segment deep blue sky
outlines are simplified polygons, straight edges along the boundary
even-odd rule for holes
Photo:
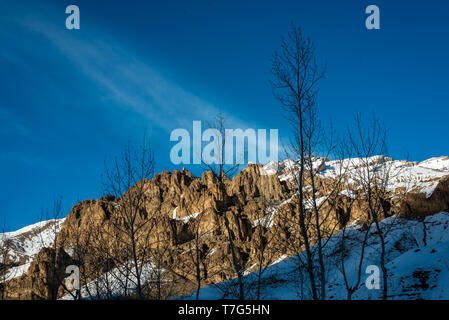
[[[49,207],[56,196],[63,194],[66,213],[79,200],[99,197],[102,193],[100,181],[105,156],[115,156],[128,140],[137,143],[147,128],[156,153],[157,171],[175,169],[169,160],[171,130],[179,127],[190,128],[193,120],[207,120],[220,109],[230,118],[234,126],[261,128],[279,128],[281,137],[288,135],[288,129],[270,87],[270,57],[279,47],[281,35],[287,32],[292,21],[314,40],[319,61],[328,63],[327,75],[320,85],[319,105],[324,119],[330,119],[342,130],[354,111],[376,113],[390,129],[390,151],[394,158],[404,158],[409,151],[412,161],[448,154],[447,124],[449,113],[449,5],[447,1],[352,0],[238,1],[100,1],[86,0],[60,1],[0,0],[0,203],[0,217],[12,230],[39,220],[40,209]],[[379,5],[381,12],[381,30],[369,31],[365,28],[365,7],[370,4]],[[65,6],[77,4],[81,11],[81,30],[65,30]]]

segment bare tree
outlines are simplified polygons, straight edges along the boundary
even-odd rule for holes
[[[291,152],[299,161],[299,167],[294,176],[294,180],[297,190],[297,206],[299,213],[299,226],[306,253],[306,267],[310,281],[313,300],[319,298],[315,277],[314,262],[310,239],[306,224],[306,208],[304,187],[308,166],[310,172],[313,176],[313,168],[310,163],[313,150],[309,150],[312,145],[315,121],[314,117],[316,105],[316,99],[318,90],[317,85],[324,75],[324,68],[320,68],[316,62],[314,45],[310,39],[303,36],[301,29],[292,24],[291,29],[286,38],[282,38],[281,50],[273,55],[272,64],[272,71],[274,78],[272,82],[274,95],[280,102],[286,113],[286,118],[290,122],[293,136],[290,147]],[[324,264],[322,256],[321,236],[317,227],[318,237],[318,249],[321,272],[320,280],[321,284],[321,297],[325,296]],[[316,218],[315,223],[319,222],[318,211],[315,209]],[[316,199],[312,202],[316,204]]]
[[[163,228],[155,231],[151,237],[149,255],[150,253],[150,260],[149,269],[151,270],[151,274],[149,278],[148,291],[153,292],[152,297],[158,300],[166,299],[169,295],[168,290],[169,289],[166,284],[170,282],[167,278],[170,274],[168,269],[174,254],[171,240],[167,230]],[[152,225],[160,224],[163,218],[162,216],[153,216],[151,220]],[[177,279],[171,279],[175,281]]]
[[[178,246],[168,248],[167,253],[164,257],[164,269],[165,267],[164,277],[171,277],[170,282],[177,286],[174,290],[177,294],[191,292],[195,292],[195,299],[199,300],[201,288],[205,284],[208,278],[214,275],[213,271],[209,270],[210,256],[214,253],[214,249],[210,245],[210,237],[214,229],[214,225],[210,228],[208,223],[203,224],[205,215],[204,209],[198,212],[191,213],[189,209],[184,207],[186,215],[182,218],[175,218],[170,220],[170,224],[176,228],[180,227],[185,231],[186,241],[178,244]],[[164,279],[166,290],[170,284]]]
[[[104,258],[106,250],[98,250],[98,244],[102,241],[102,237],[107,233],[102,232],[104,228],[99,229],[99,222],[93,217],[89,215],[84,215],[82,220],[85,220],[83,224],[77,223],[69,215],[66,219],[63,230],[60,231],[60,236],[70,240],[65,243],[65,249],[72,258],[74,264],[78,269],[78,282],[79,288],[65,285],[64,289],[68,289],[68,293],[72,299],[77,300],[84,298],[94,299],[101,290],[96,290],[94,295],[91,291],[91,282],[100,279],[105,270],[109,270],[110,266]],[[89,226],[87,229],[85,226]]]
[[[199,300],[199,298],[201,287],[201,282],[202,276],[201,271],[201,267],[203,267],[204,273],[208,271],[207,270],[205,260],[210,253],[212,249],[206,245],[202,247],[202,237],[205,234],[200,234],[199,221],[198,221],[195,226],[194,247],[190,256],[195,267],[195,271],[197,284],[196,293],[196,300]],[[207,277],[206,273],[204,276]]]
[[[362,122],[361,114],[356,114],[354,125],[348,128],[349,143],[356,158],[352,164],[356,169],[353,177],[357,182],[363,201],[366,203],[368,216],[366,220],[371,220],[375,226],[381,247],[380,258],[380,266],[382,270],[383,282],[383,299],[387,299],[388,293],[388,271],[386,267],[386,260],[385,233],[380,224],[382,217],[386,217],[388,194],[388,185],[392,176],[391,166],[383,164],[380,158],[386,155],[388,151],[386,142],[387,134],[385,127],[378,119],[373,116],[370,124],[365,127]]]
[[[134,274],[133,265],[129,263],[130,258],[129,242],[125,240],[125,245],[123,245],[123,234],[120,232],[117,233],[115,223],[111,222],[103,223],[90,219],[90,230],[92,230],[92,235],[91,242],[88,249],[90,255],[94,256],[89,260],[87,273],[81,272],[82,276],[87,279],[83,282],[87,283],[89,279],[91,284],[84,287],[85,295],[92,299],[115,299],[118,292],[122,297],[127,297],[132,294],[129,289],[134,280],[132,276]],[[118,207],[118,201],[114,204]]]
[[[274,263],[275,259],[279,258],[279,253],[282,251],[283,247],[282,241],[277,241],[279,240],[275,230],[272,228],[274,223],[274,216],[282,204],[278,201],[271,197],[266,192],[262,192],[258,201],[262,203],[263,210],[258,210],[257,213],[255,223],[255,227],[252,238],[253,244],[253,255],[255,258],[255,264],[257,277],[256,286],[256,299],[260,301],[261,295],[261,291],[263,286],[262,277],[268,267]],[[279,176],[279,166],[276,166],[276,170],[275,174]]]
[[[61,294],[60,288],[66,291],[65,292],[70,293],[66,286],[64,280],[67,275],[65,273],[65,267],[71,263],[72,259],[67,253],[64,248],[66,244],[66,239],[58,236],[62,226],[64,210],[63,207],[63,197],[60,195],[53,200],[53,204],[50,209],[48,208],[42,210],[39,220],[42,221],[46,220],[46,225],[41,229],[36,230],[41,249],[38,255],[42,255],[46,260],[46,277],[37,279],[42,285],[36,287],[40,296],[45,297],[50,300],[56,300]]]
[[[142,288],[143,286],[141,277],[143,268],[149,256],[149,247],[144,244],[149,235],[149,231],[146,227],[149,220],[145,207],[145,203],[149,186],[148,181],[154,173],[154,156],[149,143],[148,144],[144,135],[143,143],[138,150],[133,149],[129,143],[124,149],[120,158],[115,158],[111,169],[105,163],[105,172],[103,180],[103,184],[106,195],[111,195],[120,199],[116,216],[113,217],[113,223],[115,228],[123,237],[123,247],[131,262],[131,266],[136,282],[136,292],[139,299],[144,299]],[[130,264],[126,263],[123,265],[127,266]]]
[[[219,200],[220,202],[219,215],[223,217],[231,252],[232,262],[237,278],[239,289],[239,299],[243,300],[245,296],[244,292],[243,273],[243,266],[241,266],[238,260],[232,232],[227,214],[228,209],[227,204],[228,199],[227,195],[226,186],[227,177],[232,176],[238,171],[239,165],[237,164],[225,164],[225,147],[226,143],[225,124],[226,123],[225,118],[222,114],[218,114],[215,118],[209,125],[213,132],[212,138],[214,145],[214,154],[213,156],[201,154],[201,160],[204,167],[212,172],[218,183],[219,192],[221,197]]]
[[[339,264],[337,267],[341,272],[343,276],[344,283],[347,293],[347,299],[351,300],[354,293],[359,287],[361,280],[362,271],[364,258],[365,258],[365,250],[367,246],[368,242],[369,235],[371,228],[371,223],[366,224],[359,232],[363,234],[363,237],[360,246],[359,262],[358,262],[356,271],[357,275],[355,283],[351,284],[347,273],[345,265],[346,259],[346,255],[349,250],[352,254],[357,249],[356,246],[347,245],[348,238],[347,233],[348,228],[346,223],[343,227],[343,229],[340,234],[340,256],[338,260]],[[355,243],[360,242],[360,238],[356,236]]]
[[[202,278],[206,279],[209,275],[208,274],[208,267],[207,269],[208,258],[213,252],[213,248],[207,245],[207,238],[214,230],[201,230],[201,222],[203,218],[204,214],[204,209],[196,218],[189,220],[193,222],[194,238],[190,243],[189,248],[186,253],[189,257],[195,269],[196,289],[195,299],[199,300],[202,283]]]
[[[372,221],[359,221],[360,227],[357,229],[350,226],[353,208],[356,203],[361,201],[358,185],[354,184],[350,178],[350,170],[352,163],[345,158],[345,149],[348,147],[343,145],[341,151],[339,161],[340,175],[342,175],[342,186],[346,194],[346,198],[350,200],[344,205],[341,197],[337,197],[333,200],[339,203],[335,207],[336,218],[341,229],[340,233],[336,236],[340,243],[336,247],[339,252],[338,257],[336,257],[336,267],[342,274],[347,296],[347,300],[352,300],[352,296],[359,287],[361,280],[366,247],[368,246],[369,235],[371,230]],[[347,257],[350,254],[358,257],[358,262],[355,268],[357,276],[352,284],[346,267]],[[351,270],[354,270],[354,266],[351,266]]]

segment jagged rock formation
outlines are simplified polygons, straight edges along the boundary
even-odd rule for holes
[[[222,199],[217,178],[212,172],[204,172],[201,177],[195,177],[187,170],[157,173],[150,181],[145,179],[139,182],[147,185],[144,204],[140,211],[138,219],[146,226],[140,231],[148,236],[138,238],[137,250],[143,250],[146,246],[158,252],[165,277],[175,284],[166,292],[166,296],[181,295],[194,290],[196,271],[190,252],[197,244],[200,249],[202,286],[213,284],[235,277],[230,255],[230,249],[223,215],[219,211],[224,200],[227,210],[225,214],[228,219],[239,265],[248,272],[257,266],[260,249],[265,246],[271,254],[271,262],[293,255],[291,247],[285,245],[297,230],[297,226],[291,225],[298,213],[292,174],[297,168],[293,161],[287,160],[278,164],[271,163],[265,166],[251,164],[231,179],[225,178],[226,196]],[[55,235],[56,245],[52,248],[44,248],[34,257],[26,273],[5,283],[10,298],[43,299],[59,297],[65,293],[59,283],[65,276],[65,267],[82,259],[84,280],[87,283],[128,261],[128,240],[115,231],[116,226],[126,222],[121,221],[118,214],[122,199],[109,196],[94,200],[85,200],[74,206],[63,223],[60,231]],[[389,158],[375,157],[372,165],[383,165],[389,163],[397,172],[389,188],[389,198],[383,200],[384,218],[397,213],[409,219],[421,219],[425,216],[449,209],[449,158],[445,157],[427,160],[421,163],[402,161],[393,161]],[[353,200],[352,190],[347,190],[340,186],[337,191],[338,196],[328,200],[323,206],[323,210],[328,212],[328,218],[323,223],[325,230],[336,230],[351,221],[362,220],[367,207],[363,199]],[[322,158],[315,160],[318,189],[317,198],[325,198],[332,188],[340,163]],[[358,166],[355,161],[344,174],[349,177]],[[293,246],[302,246],[300,241]],[[134,192],[133,187],[126,192]]]

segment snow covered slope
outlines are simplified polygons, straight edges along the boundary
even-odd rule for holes
[[[80,288],[80,295],[82,299],[111,299],[131,295],[135,293],[137,289],[137,279],[136,274],[134,271],[134,265],[131,261],[113,269]],[[163,270],[158,270],[154,264],[147,263],[141,267],[141,273],[140,278],[143,283],[151,280],[155,273],[159,272],[163,273]],[[75,292],[74,290],[71,294],[68,294],[60,298],[60,300],[74,300]]]
[[[51,246],[65,219],[53,219],[33,224],[13,232],[0,233],[0,248],[2,248],[2,252],[0,255],[0,263],[6,263],[13,266],[8,269],[6,275],[1,275],[1,281],[8,280],[19,277],[25,273],[34,257],[42,248]]]
[[[382,156],[374,156],[367,160],[369,164],[379,170],[388,170],[391,180],[388,187],[392,190],[399,188],[404,188],[408,191],[419,192],[425,193],[427,197],[431,196],[439,181],[443,177],[449,175],[449,157],[445,156],[427,159],[421,162],[412,162],[405,160],[393,160],[390,158]],[[362,163],[361,159],[355,158],[350,158],[342,160],[336,160],[330,161],[326,158],[315,158],[313,162],[313,167],[324,177],[334,177],[339,174],[343,173],[349,177],[355,176]],[[279,163],[271,162],[264,166],[263,171],[268,175],[277,173],[281,180],[291,180],[294,176],[292,172],[299,167],[292,159],[288,159]]]

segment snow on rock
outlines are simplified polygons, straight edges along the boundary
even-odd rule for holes
[[[0,233],[0,247],[8,248],[7,258],[18,266],[10,268],[6,273],[5,280],[9,280],[23,275],[27,271],[30,264],[35,255],[37,255],[42,248],[51,246],[56,236],[60,230],[65,219],[53,219],[36,223],[25,227],[13,232]],[[0,260],[4,259],[0,256]]]
[[[137,279],[134,266],[134,264],[130,261],[105,273],[99,277],[80,288],[80,294],[82,299],[109,299],[133,295],[137,289]],[[162,269],[157,269],[153,263],[146,263],[140,267],[139,271],[140,275],[140,280],[143,284],[152,280],[155,274],[161,274],[165,271]],[[73,300],[75,295],[75,291],[60,298],[59,300]],[[170,281],[162,277],[161,282]]]
[[[390,177],[389,185],[386,187],[392,191],[398,188],[403,188],[409,192],[411,191],[425,193],[427,197],[430,197],[438,184],[440,178],[449,175],[449,157],[445,156],[430,159],[420,162],[412,162],[404,160],[393,160],[388,157],[377,155],[366,159],[356,158],[349,158],[342,160],[329,160],[326,158],[314,158],[312,161],[314,170],[320,175],[326,178],[334,178],[340,174],[344,174],[348,176],[353,183],[355,178],[362,168],[366,165],[370,166],[370,170],[377,170],[382,173],[388,173]],[[287,180],[294,182],[294,170],[299,168],[298,163],[290,159],[279,162],[279,177],[281,181]],[[271,162],[264,167],[264,171],[273,174],[276,163]]]
[[[177,217],[177,213],[178,207],[176,207],[173,211],[172,218],[173,220],[182,221],[183,223],[187,223],[190,219],[194,219],[195,218],[203,212],[197,212],[192,214],[185,217]]]
[[[15,278],[19,277],[26,273],[31,263],[32,262],[29,262],[22,265],[10,268],[9,268],[4,276],[2,276],[2,281],[0,281],[1,283],[4,279],[4,281],[8,281]]]
[[[418,166],[425,168],[442,171],[449,171],[449,157],[447,156],[443,156],[441,157],[436,157],[425,160],[419,163],[418,162]]]
[[[185,223],[187,223],[190,219],[194,219],[195,218],[203,212],[196,212],[196,213],[189,215],[185,217],[179,218],[175,218],[175,220],[181,221]]]
[[[272,227],[274,221],[274,217],[279,210],[285,205],[289,203],[293,200],[293,197],[290,198],[277,205],[269,207],[265,213],[263,217],[256,219],[252,222],[254,227],[261,225],[265,227],[270,228]]]
[[[262,171],[261,174],[264,175],[270,175],[277,174],[279,167],[279,163],[275,161],[274,161],[269,162],[269,163],[262,167]]]

